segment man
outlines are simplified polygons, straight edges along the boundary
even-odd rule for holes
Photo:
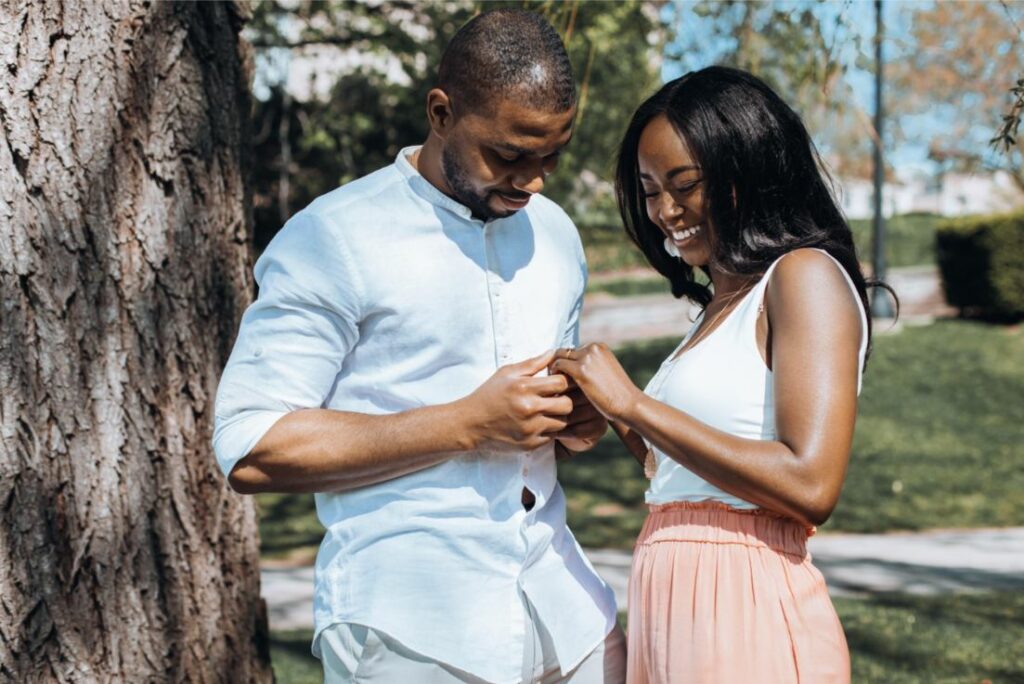
[[[215,447],[220,465],[237,491],[315,492],[319,518],[328,529],[317,559],[314,652],[322,658],[326,681],[430,682],[623,681],[624,645],[611,591],[597,576],[565,526],[565,500],[556,480],[555,451],[589,449],[606,430],[606,422],[562,376],[546,374],[555,347],[575,345],[586,272],[579,236],[564,211],[538,194],[571,136],[577,98],[568,57],[555,31],[539,15],[500,9],[480,15],[458,32],[442,59],[436,88],[428,95],[429,136],[423,147],[403,149],[394,164],[319,198],[289,221],[255,265],[261,295],[247,311],[218,392]]]

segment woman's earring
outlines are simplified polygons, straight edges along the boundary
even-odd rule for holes
[[[680,257],[680,253],[677,247],[674,242],[670,238],[666,237],[664,241],[664,249],[669,255],[677,258]]]

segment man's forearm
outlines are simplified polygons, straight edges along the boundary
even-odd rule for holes
[[[373,415],[322,409],[308,409],[293,412],[280,419],[234,469],[229,479],[232,486],[242,493],[275,492],[301,493],[346,490],[388,480],[438,464],[474,446],[472,438],[463,426],[463,408],[458,402],[385,415]]]

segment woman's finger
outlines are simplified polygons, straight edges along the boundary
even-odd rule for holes
[[[578,381],[580,376],[581,365],[576,361],[565,358],[558,358],[551,364],[549,372],[554,373],[561,373],[568,376]]]
[[[554,351],[554,359],[565,359],[574,360],[578,353],[577,349],[569,347],[570,348],[559,348]]]

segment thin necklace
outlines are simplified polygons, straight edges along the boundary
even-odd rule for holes
[[[714,316],[711,321],[705,324],[702,323],[693,338],[687,341],[683,347],[672,358],[673,362],[675,360],[686,351],[695,347],[698,343],[704,339],[715,329],[715,325],[721,320],[726,313],[732,310],[733,305],[740,296],[749,292],[752,287],[745,285],[727,296],[728,299]]]

